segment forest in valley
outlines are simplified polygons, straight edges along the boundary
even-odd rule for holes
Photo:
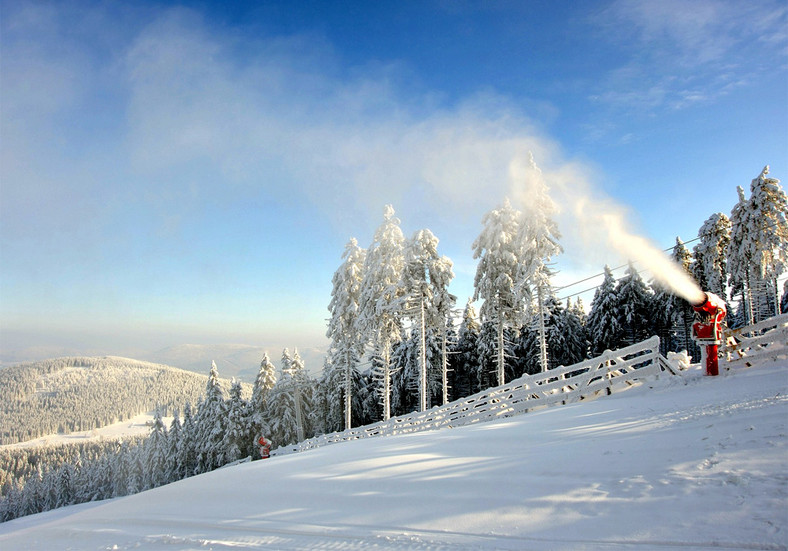
[[[443,404],[518,377],[576,362],[659,335],[663,352],[687,350],[697,361],[699,355],[691,338],[692,306],[656,281],[644,279],[633,262],[617,280],[608,266],[588,308],[579,300],[560,299],[551,282],[551,261],[561,252],[560,235],[546,189],[536,189],[531,201],[535,208],[523,213],[507,202],[483,216],[481,233],[471,247],[478,262],[474,295],[460,306],[448,289],[453,276],[451,260],[438,252],[438,238],[425,228],[405,238],[392,206],[385,206],[383,219],[367,249],[351,238],[333,277],[327,333],[331,343],[319,375],[310,375],[297,351],[283,350],[278,369],[266,353],[249,396],[239,382],[223,385],[214,363],[200,395],[178,410],[167,396],[155,398],[159,409],[149,437],[133,441],[104,442],[93,448],[26,449],[0,452],[0,521],[68,504],[125,495],[205,472],[239,460],[261,458],[257,441],[262,435],[278,448],[317,435],[359,426]],[[697,237],[685,242],[677,238],[670,256],[705,289],[729,302],[728,326],[743,326],[788,311],[788,284],[777,285],[788,266],[788,200],[778,180],[768,176],[768,166],[751,182],[748,198],[742,188],[730,214],[714,213],[702,224]],[[101,422],[119,415],[108,410],[89,414]],[[162,421],[164,407],[170,407],[175,418],[167,428]]]

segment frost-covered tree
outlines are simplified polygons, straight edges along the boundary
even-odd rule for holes
[[[197,464],[197,428],[195,425],[191,404],[187,402],[184,408],[181,434],[181,438],[178,447],[178,460],[177,462],[182,470],[182,478],[189,477],[196,474]]]
[[[265,352],[260,365],[253,387],[251,398],[249,404],[250,428],[253,442],[252,445],[261,437],[270,437],[270,429],[266,413],[269,396],[276,383],[276,371],[275,367],[270,360],[267,352]],[[251,456],[255,457],[254,452]]]
[[[201,473],[208,472],[224,465],[224,450],[226,410],[224,395],[224,391],[221,385],[216,365],[213,361],[208,381],[206,385],[205,398],[199,405],[194,420],[196,432],[196,439],[197,463],[195,473]]]
[[[568,366],[583,361],[588,355],[588,342],[581,312],[568,298],[566,309],[551,295],[546,302],[550,316],[548,320],[547,335],[548,344],[551,351],[550,360],[552,368],[561,365]]]
[[[731,223],[728,217],[722,213],[716,213],[709,217],[701,227],[699,233],[700,241],[693,249],[695,260],[693,271],[698,282],[702,288],[709,291],[726,300],[727,296],[727,253],[730,240]]]
[[[484,352],[494,352],[497,385],[504,384],[506,355],[505,330],[514,327],[519,328],[524,323],[525,311],[518,278],[523,274],[520,262],[523,248],[518,239],[522,214],[512,207],[507,198],[502,206],[485,214],[482,221],[483,230],[473,244],[474,258],[479,260],[474,282],[475,290],[473,300],[483,300],[480,311],[482,322],[482,335],[489,335],[489,326],[495,327],[495,340],[490,343],[486,337],[482,340],[493,347]]]
[[[437,249],[438,239],[427,229],[417,231],[406,244],[404,250],[404,268],[402,274],[403,300],[405,315],[410,318],[418,335],[419,407],[422,412],[428,408],[428,384],[427,337],[428,331],[441,335],[442,350],[446,348],[447,318],[457,298],[448,291],[449,284],[454,277],[451,260],[444,256],[439,255]],[[441,363],[446,360],[442,356]]]
[[[518,294],[525,299],[536,298],[537,329],[539,333],[540,355],[540,364],[544,372],[548,367],[548,351],[545,324],[547,314],[543,303],[552,293],[550,286],[550,277],[552,273],[549,267],[550,259],[563,251],[559,243],[560,235],[556,222],[552,218],[556,211],[556,207],[548,193],[548,188],[541,171],[537,166],[530,152],[527,184],[528,198],[518,231],[517,241],[522,248],[520,254],[517,279]]]
[[[242,397],[242,387],[241,382],[233,379],[226,405],[227,416],[223,447],[225,456],[225,462],[229,463],[245,457],[251,456],[254,445],[254,434],[251,427],[250,418],[249,403]]]
[[[322,374],[316,388],[313,407],[310,413],[314,416],[313,426],[317,434],[339,431],[346,427],[345,418],[346,409],[344,399],[346,384],[346,371],[343,366],[337,366],[332,363],[332,358],[329,354],[325,359]],[[361,413],[358,391],[361,385],[361,373],[356,369],[352,369],[351,374],[352,401],[351,408],[353,415],[350,426],[359,426]]]
[[[780,298],[777,283],[778,277],[788,269],[788,197],[782,188],[778,179],[768,177],[769,169],[767,164],[758,177],[752,180],[750,201],[753,224],[749,230],[754,233],[751,242],[755,245],[751,257],[752,267],[754,278],[761,282],[761,287],[764,291],[760,309],[765,311],[769,303],[774,304],[774,310],[762,313],[761,317],[779,313]]]
[[[357,368],[363,355],[364,343],[358,326],[359,308],[364,271],[366,251],[359,247],[356,239],[352,238],[347,245],[342,256],[344,260],[333,276],[333,287],[328,308],[331,314],[328,324],[327,336],[331,341],[329,352],[332,370],[339,370],[343,377],[342,386],[344,393],[344,415],[345,429],[350,429],[352,425],[352,407],[353,383],[357,378]]]
[[[143,486],[146,488],[154,488],[167,483],[166,476],[167,452],[167,441],[168,435],[162,419],[161,411],[157,408],[154,414],[154,418],[151,432],[145,442],[142,450],[143,476],[144,474]]]
[[[182,433],[182,425],[178,410],[175,410],[173,416],[167,436],[167,442],[166,465],[164,476],[165,483],[170,483],[186,477],[180,459],[179,449],[181,445]]]
[[[616,293],[618,301],[619,324],[623,329],[623,345],[626,346],[634,344],[648,338],[651,333],[650,313],[651,297],[650,290],[634,267],[630,262],[624,276],[617,283]]]
[[[383,409],[383,420],[390,418],[391,374],[391,346],[402,338],[402,318],[400,308],[401,299],[405,292],[402,285],[402,274],[404,267],[404,238],[392,206],[387,204],[384,210],[384,221],[377,230],[365,258],[359,303],[358,330],[364,341],[372,346],[372,355],[378,358],[379,362],[376,377],[379,383],[378,389]]]
[[[291,359],[288,349],[284,349],[282,359],[282,367],[283,373],[287,375],[292,388],[294,415],[296,422],[296,435],[298,443],[306,438],[304,405],[303,395],[305,372],[303,363],[296,349]]]
[[[745,197],[743,188],[738,185],[737,190],[739,200],[732,210],[730,218],[731,230],[728,255],[729,283],[731,287],[731,296],[741,295],[746,317],[746,324],[753,324],[751,269],[755,247],[754,241],[755,233],[752,229],[756,225],[751,204]]]
[[[296,408],[294,391],[295,385],[292,379],[292,370],[288,361],[287,368],[283,367],[281,374],[270,393],[267,405],[267,418],[270,424],[271,433],[269,438],[275,446],[284,446],[298,441],[298,423],[296,417]]]
[[[591,305],[591,309],[586,322],[586,330],[593,356],[599,355],[605,350],[612,350],[618,348],[622,338],[624,329],[620,326],[619,303],[616,288],[616,281],[609,266],[605,266],[603,283],[596,289]]]
[[[453,400],[473,394],[479,390],[476,373],[478,373],[480,364],[479,349],[479,337],[481,328],[471,299],[469,298],[463,313],[462,321],[458,330],[457,341],[452,351],[451,360],[451,395]]]
[[[691,328],[694,318],[694,311],[691,305],[684,299],[676,295],[672,294],[668,297],[667,308],[670,314],[672,320],[673,330],[678,345],[673,347],[679,350],[687,350],[691,355],[696,356],[699,352],[691,336]],[[676,236],[676,243],[671,254],[673,261],[680,266],[687,274],[691,276],[693,272],[693,261],[692,256],[682,240]]]

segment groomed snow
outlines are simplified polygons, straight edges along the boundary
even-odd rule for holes
[[[788,540],[788,362],[735,369],[717,378],[704,377],[695,369],[682,378],[665,376],[651,388],[647,385],[588,403],[579,403],[474,426],[344,443],[297,454],[230,467],[126,498],[65,508],[0,524],[0,546],[3,550],[106,549],[405,549],[428,550],[491,549],[520,550],[735,549],[787,549]]]
[[[52,434],[23,442],[1,446],[0,449],[28,448],[32,447],[80,443],[105,440],[113,440],[149,434],[154,417],[155,412],[151,411],[133,417],[129,419],[99,428],[86,431],[78,431],[67,434]],[[173,417],[163,417],[162,421],[168,428],[172,422]]]

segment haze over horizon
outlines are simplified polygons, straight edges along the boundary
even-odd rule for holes
[[[440,239],[439,251],[453,259],[458,307],[471,295],[475,266],[470,245],[481,230],[481,217],[522,185],[512,168],[531,152],[553,189],[588,192],[601,207],[613,201],[635,230],[662,248],[695,237],[703,221],[715,212],[728,213],[737,200],[736,185],[746,188],[768,163],[773,177],[788,180],[788,7],[781,1],[554,2],[547,5],[503,2],[348,2],[338,8],[319,2],[139,2],[130,4],[95,1],[58,2],[0,1],[0,361],[38,359],[68,353],[140,356],[178,344],[261,346],[277,360],[283,347],[317,350],[324,346],[332,277],[350,236],[366,248],[387,204],[393,204],[406,236],[427,227]],[[608,247],[584,244],[567,207],[557,215],[565,253],[557,259],[557,285],[571,282],[622,262]]]

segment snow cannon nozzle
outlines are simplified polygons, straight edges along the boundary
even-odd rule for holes
[[[727,312],[725,301],[713,293],[704,292],[705,300],[697,304],[692,304],[694,310],[698,313],[705,314],[716,317],[721,313],[720,321],[724,318]]]

